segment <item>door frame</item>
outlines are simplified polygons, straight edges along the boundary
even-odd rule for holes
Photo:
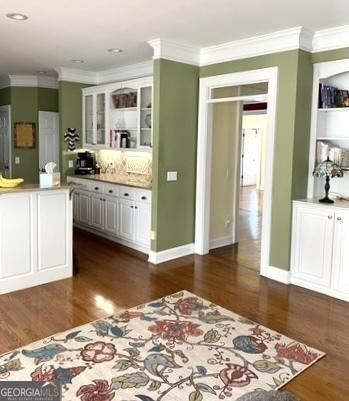
[[[12,178],[12,129],[11,110],[11,105],[3,105],[1,106],[0,107],[0,111],[6,111],[8,112],[9,122],[8,126],[9,146],[9,177]]]
[[[261,82],[268,82],[268,105],[267,109],[268,123],[266,144],[264,194],[262,226],[261,251],[261,266],[260,271],[262,275],[266,275],[270,262],[270,236],[272,201],[273,168],[277,94],[278,80],[278,67],[271,67],[262,69],[219,75],[200,79],[197,156],[196,199],[195,242],[194,247],[197,254],[203,255],[209,252],[210,207],[211,199],[211,179],[212,145],[212,108],[210,104],[210,97],[211,89],[227,86],[246,85]],[[237,180],[238,186],[241,182]],[[233,100],[239,100],[238,97]]]

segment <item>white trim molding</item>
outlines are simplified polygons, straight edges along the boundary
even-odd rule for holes
[[[210,95],[211,89],[226,86],[250,84],[260,82],[268,82],[268,106],[267,110],[268,120],[267,144],[265,162],[265,182],[264,195],[262,228],[261,251],[261,272],[270,264],[270,236],[272,201],[273,163],[277,93],[278,71],[278,67],[271,67],[269,68],[226,74],[203,78],[200,79],[198,129],[197,160],[196,199],[195,238],[195,252],[201,255],[208,254],[210,246],[209,235],[210,220],[211,186],[212,134],[212,106],[210,103]]]
[[[61,81],[77,82],[87,84],[96,85],[128,80],[153,75],[153,61],[149,60],[144,62],[115,68],[97,72],[93,72],[89,71],[71,68],[61,67],[56,68],[58,75],[58,80]]]
[[[200,66],[200,48],[192,45],[178,43],[158,38],[153,40],[148,41],[148,44],[154,49],[153,59],[157,59],[162,58],[174,61]]]
[[[162,263],[167,261],[185,256],[190,255],[194,253],[194,244],[192,243],[173,248],[158,252],[152,251],[149,252],[149,257],[148,261],[151,263],[156,264]]]
[[[262,269],[261,270],[260,274],[265,277],[272,280],[283,283],[284,284],[290,284],[291,282],[291,272],[292,271],[286,270],[272,266],[267,266]]]
[[[346,26],[341,26],[333,28],[322,30],[316,31],[314,35],[312,46],[312,52],[318,52],[337,49],[342,48],[349,47],[349,25],[344,25]]]

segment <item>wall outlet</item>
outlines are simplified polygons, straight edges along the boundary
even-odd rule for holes
[[[168,171],[167,174],[167,181],[177,181],[177,171]]]
[[[15,159],[15,164],[20,164],[20,157],[16,156]]]
[[[74,161],[73,160],[69,160],[68,165],[69,168],[73,168],[74,166]]]
[[[156,240],[156,231],[151,231],[151,240]]]

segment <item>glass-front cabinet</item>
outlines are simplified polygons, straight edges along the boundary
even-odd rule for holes
[[[100,147],[102,148],[106,146],[106,95],[104,91],[100,93],[88,93],[83,95],[83,128],[84,146],[89,147]]]
[[[84,147],[91,147],[113,149],[144,150],[151,150],[153,137],[152,130],[153,121],[152,104],[153,93],[152,86],[152,77],[87,88],[83,90],[83,125]]]

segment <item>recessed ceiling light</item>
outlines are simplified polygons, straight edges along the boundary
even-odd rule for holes
[[[84,60],[78,59],[73,59],[71,60],[73,63],[80,64],[84,63]]]
[[[115,54],[123,52],[123,50],[119,48],[111,48],[107,50],[108,52],[113,53],[117,53]]]
[[[43,75],[47,74],[47,72],[45,71],[37,71],[38,74]]]
[[[11,19],[21,21],[29,19],[27,18],[29,17],[23,14],[17,13],[9,13],[5,15],[7,16],[7,17]]]

